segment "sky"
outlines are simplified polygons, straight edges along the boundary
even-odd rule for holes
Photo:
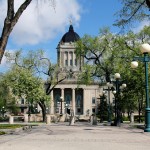
[[[34,50],[43,49],[46,55],[53,63],[57,63],[57,53],[56,48],[63,35],[68,31],[71,19],[75,32],[79,34],[80,37],[83,37],[83,35],[88,34],[93,36],[97,36],[100,28],[106,27],[110,27],[111,31],[115,33],[119,32],[119,28],[113,26],[114,21],[118,18],[114,14],[121,9],[121,5],[119,0],[109,0],[109,2],[106,0],[50,0],[55,3],[50,3],[49,4],[49,0],[40,0],[44,2],[43,3],[39,1],[39,4],[35,3],[38,1],[34,0],[29,6],[23,13],[21,17],[11,33],[6,49],[6,51],[13,51],[22,49],[23,52],[26,52],[30,50]],[[0,0],[0,35],[2,30],[4,19],[6,15],[7,9],[7,0]],[[7,70],[7,65],[5,61],[5,57],[3,57],[2,63],[0,66],[0,72],[3,72]],[[15,10],[16,10],[24,0],[15,0]],[[139,30],[145,23],[141,23],[135,30]],[[52,5],[56,7],[51,7]]]

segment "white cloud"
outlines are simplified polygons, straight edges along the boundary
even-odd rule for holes
[[[10,61],[9,63],[8,61],[5,55],[4,55],[0,65],[0,72],[4,72],[8,70],[11,65]],[[16,50],[6,50],[5,53],[7,52],[12,53],[16,52],[14,51]]]
[[[54,8],[48,4],[48,0],[42,3],[39,3],[39,5],[37,5],[37,1],[34,0],[24,12],[15,27],[11,35],[11,37],[14,43],[18,45],[31,44],[37,44],[46,40],[55,38],[56,35],[61,32],[64,32],[65,28],[65,26],[69,24],[69,18],[72,18],[73,22],[74,25],[78,25],[80,18],[81,8],[77,0],[66,0],[56,0],[56,7],[54,11]],[[5,0],[1,0],[0,3],[0,10],[4,10],[0,14],[0,27],[2,28],[5,15],[6,15],[6,6],[7,1]],[[16,9],[17,7],[18,9],[19,5],[25,0],[15,0]]]
[[[137,26],[139,27],[133,28],[133,32],[136,33],[140,32],[143,28],[145,26],[150,26],[150,22],[147,20],[143,21]]]

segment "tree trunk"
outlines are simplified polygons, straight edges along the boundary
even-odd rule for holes
[[[18,21],[23,12],[28,6],[31,2],[33,0],[25,0],[24,4],[23,2],[22,4],[19,8],[15,14],[14,11],[14,0],[7,0],[8,7],[7,10],[7,15],[5,19],[3,28],[2,33],[0,39],[0,63],[1,63],[6,47],[8,40],[9,37],[11,32]]]
[[[38,103],[42,110],[42,114],[43,122],[47,121],[46,120],[46,107],[43,101],[41,101]]]

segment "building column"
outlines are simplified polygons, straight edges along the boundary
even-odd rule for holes
[[[86,100],[87,96],[86,97],[87,93],[87,89],[83,89],[83,115],[86,115],[86,112],[88,108],[87,108],[86,104]]]
[[[74,52],[72,52],[72,66],[75,66],[74,57]]]
[[[63,97],[62,104],[62,114],[64,114],[64,98],[65,100],[64,93],[64,89],[61,89],[61,97]]]
[[[72,89],[72,108],[75,116],[76,111],[75,106],[75,89]]]
[[[58,62],[59,60],[59,66],[62,67],[62,60],[61,62],[62,58],[61,54],[62,54],[60,50],[58,54],[59,54],[58,58],[59,58]]]
[[[68,54],[68,66],[70,66],[71,53],[69,51]]]
[[[60,58],[61,56],[60,61],[60,66],[62,67],[66,66],[64,64],[64,52],[61,51],[61,53],[60,51],[61,55]]]
[[[51,96],[50,109],[50,114],[54,114],[54,102],[53,93],[53,89],[51,92]]]

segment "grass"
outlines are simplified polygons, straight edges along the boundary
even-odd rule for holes
[[[15,124],[0,124],[0,129],[14,129],[19,128],[24,126],[25,125]]]
[[[3,135],[7,133],[3,131],[0,131],[0,135]]]

